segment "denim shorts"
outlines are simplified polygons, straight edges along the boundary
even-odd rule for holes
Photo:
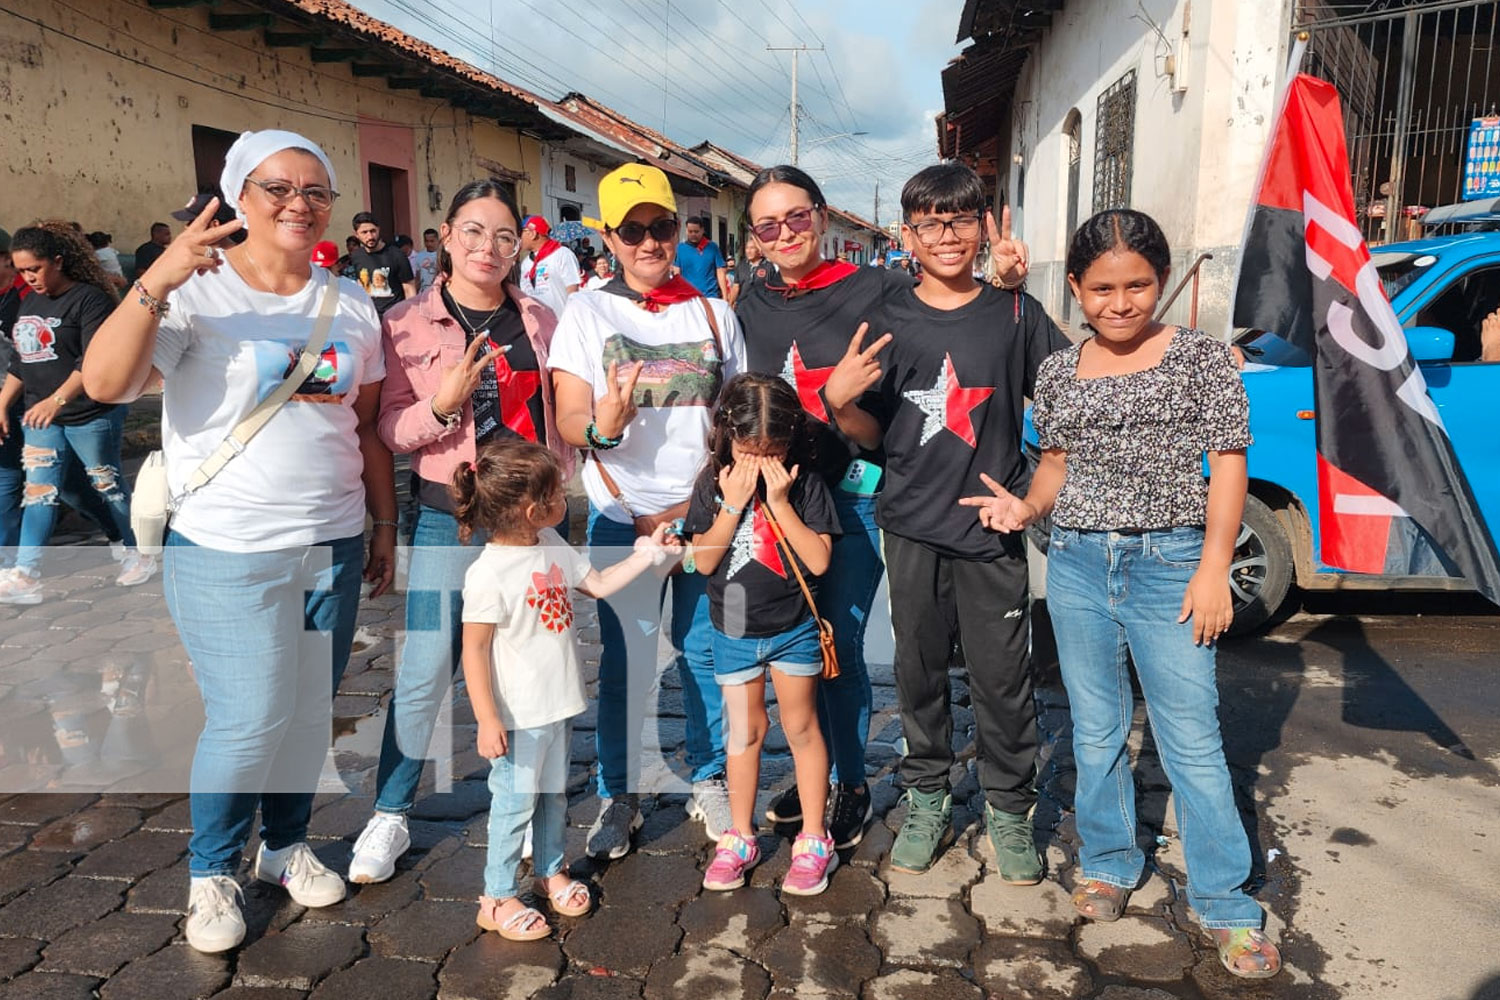
[[[815,620],[809,617],[802,623],[784,632],[768,636],[729,637],[717,628],[713,628],[712,643],[715,680],[721,687],[745,684],[762,676],[767,668],[773,667],[787,676],[817,676],[822,672],[822,658],[818,627]]]

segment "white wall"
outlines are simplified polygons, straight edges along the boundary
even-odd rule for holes
[[[1062,127],[1072,108],[1081,114],[1081,156],[1077,219],[1081,224],[1092,212],[1099,95],[1134,68],[1136,104],[1129,207],[1149,213],[1161,224],[1174,250],[1174,270],[1182,275],[1201,251],[1213,252],[1215,258],[1204,265],[1198,325],[1215,333],[1226,330],[1231,281],[1242,230],[1274,110],[1275,92],[1286,56],[1292,0],[1250,3],[1237,0],[1071,0],[1027,60],[1015,97],[1011,152],[1023,158],[1026,174],[1022,237],[1031,245],[1035,263],[1031,290],[1061,322],[1067,233],[1067,144]],[[1008,198],[1016,204],[1017,173],[1012,165],[1007,180]],[[1185,322],[1189,292],[1185,293],[1170,318]],[[1177,75],[1168,74],[1168,55],[1176,59]]]
[[[575,156],[560,148],[544,144],[542,158],[543,214],[553,226],[560,220],[559,203],[566,202],[581,205],[583,218],[597,218],[599,214],[597,191],[599,179],[610,169]],[[576,191],[566,191],[566,166],[574,167]]]

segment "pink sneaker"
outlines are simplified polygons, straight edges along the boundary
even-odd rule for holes
[[[783,892],[805,896],[817,895],[825,891],[829,883],[829,877],[838,865],[838,858],[834,850],[834,842],[829,836],[819,837],[802,832],[794,840],[790,868],[782,883]]]
[[[708,868],[703,881],[703,887],[708,890],[725,891],[739,888],[745,884],[746,872],[758,862],[760,852],[754,840],[745,838],[737,830],[729,829],[718,839],[714,858]]]

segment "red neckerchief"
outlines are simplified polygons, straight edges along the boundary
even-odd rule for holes
[[[643,305],[646,311],[655,313],[671,305],[704,297],[701,291],[680,277],[673,277],[663,284],[643,294],[631,288],[625,281],[623,275],[616,275],[599,290],[620,296]]]
[[[800,281],[786,281],[783,285],[774,284],[768,276],[764,282],[768,290],[779,293],[788,299],[800,294],[829,287],[858,272],[858,267],[848,262],[842,262],[824,260]]]
[[[561,244],[549,237],[544,242],[533,254],[531,264],[527,276],[527,282],[534,286],[537,266],[542,260],[556,250],[561,248]]]
[[[711,242],[707,236],[705,236],[697,243],[691,245],[700,253],[705,251],[707,247]]]
[[[19,292],[19,298],[23,300],[30,295],[32,290],[30,286],[21,275],[17,274],[11,287]]]

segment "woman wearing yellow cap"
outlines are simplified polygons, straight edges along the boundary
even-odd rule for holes
[[[600,179],[599,198],[605,244],[620,264],[616,276],[602,288],[573,294],[557,326],[550,358],[559,433],[568,443],[591,451],[582,476],[590,504],[589,547],[629,546],[658,520],[682,517],[704,459],[712,410],[724,381],[745,368],[744,343],[734,314],[722,300],[710,300],[671,272],[679,228],[675,200],[665,173],[648,165],[627,164]],[[641,782],[640,748],[645,696],[653,686],[662,595],[635,590],[598,603],[602,642],[597,740],[601,810],[588,835],[587,853],[617,859],[629,851],[631,834],[642,824],[637,795]],[[672,597],[671,638],[683,687],[688,761],[694,786],[688,814],[704,821],[708,838],[715,842],[730,825],[722,728],[722,697],[712,672],[706,576],[683,572],[669,579]]]

